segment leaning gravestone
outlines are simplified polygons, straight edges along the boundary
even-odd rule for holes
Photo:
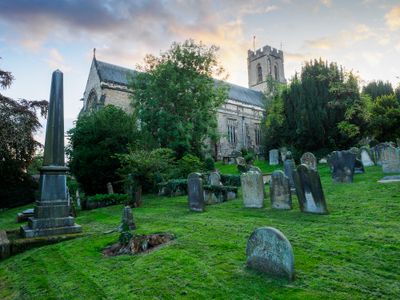
[[[114,194],[113,186],[111,182],[108,182],[107,185],[107,193],[110,194]]]
[[[260,168],[256,166],[251,166],[249,170],[249,171],[253,171],[258,172],[262,174],[262,172]]]
[[[121,229],[125,229],[122,227],[126,226],[130,229],[128,230],[132,230],[136,229],[136,227],[133,216],[131,207],[129,206],[125,206],[123,210],[122,218],[121,223]]]
[[[300,159],[300,163],[303,164],[307,165],[310,168],[314,170],[317,170],[317,162],[316,158],[313,153],[309,152],[307,152],[303,154]]]
[[[330,154],[329,159],[329,164],[331,168],[332,174],[332,178],[334,182],[345,183],[349,183],[353,182],[354,171],[355,167],[356,159],[356,155],[348,150],[342,151],[334,151]]]
[[[270,275],[277,277],[282,277],[292,281],[295,275],[294,268],[294,256],[292,247],[290,243],[283,233],[276,229],[271,227],[263,227],[255,230],[251,235],[247,243],[246,252],[247,260],[247,264],[249,267]]]
[[[290,186],[288,177],[281,171],[277,170],[272,173],[270,185],[270,195],[272,208],[276,209],[287,210],[292,209],[292,203]]]
[[[193,211],[200,212],[204,211],[204,207],[205,203],[204,198],[204,194],[202,182],[201,174],[197,173],[191,173],[188,177],[188,197],[189,209]]]
[[[36,202],[34,210],[34,217],[28,219],[28,225],[21,226],[21,234],[25,237],[32,237],[56,235],[72,233],[78,233],[82,231],[81,226],[75,224],[74,218],[70,216],[70,209],[68,202],[66,180],[66,174],[69,169],[65,166],[64,151],[64,129],[63,96],[63,73],[57,69],[52,75],[52,79],[47,123],[43,162],[43,166],[40,170],[40,189],[41,193],[40,200]]]
[[[382,168],[383,173],[399,173],[400,171],[400,148],[396,148],[389,145],[386,149],[381,152],[381,156]]]
[[[298,166],[294,174],[295,184],[297,196],[299,203],[300,208],[302,212],[306,212],[320,214],[328,214],[327,206],[324,195],[318,171],[310,168],[307,165],[303,164]]]
[[[269,151],[269,164],[272,165],[278,165],[279,163],[279,151],[277,149],[273,149]]]
[[[295,163],[292,157],[292,155],[290,151],[288,151],[286,155],[286,159],[284,162],[284,172],[287,177],[288,177],[290,186],[292,188],[294,188],[294,182],[293,175],[295,168]]]
[[[361,151],[361,160],[364,167],[374,166],[374,163],[368,150],[364,148],[362,148]]]
[[[219,173],[217,172],[211,172],[208,177],[209,185],[216,186],[220,186],[222,185],[221,181],[221,177]]]
[[[244,205],[245,207],[250,208],[263,208],[264,192],[264,188],[262,174],[258,172],[254,171],[249,171],[241,175],[241,183]]]

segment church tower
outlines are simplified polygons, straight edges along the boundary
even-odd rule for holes
[[[281,83],[287,83],[284,74],[284,62],[283,51],[273,48],[269,46],[264,46],[263,48],[253,51],[248,49],[248,56],[247,60],[248,64],[248,80],[249,88],[258,91],[264,92],[267,88],[267,78],[270,74],[273,79]]]

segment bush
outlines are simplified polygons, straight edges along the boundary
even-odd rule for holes
[[[171,196],[175,195],[178,191],[185,192],[183,193],[187,194],[187,179],[174,179],[158,184],[159,188],[165,188],[166,190],[164,194],[164,195]]]
[[[198,157],[190,154],[187,154],[181,158],[177,163],[177,169],[174,177],[179,178],[187,178],[187,176],[191,173],[196,172],[200,172],[202,171],[204,167],[202,163]]]
[[[206,171],[214,171],[215,169],[215,162],[213,158],[211,157],[209,157],[205,159],[204,163],[204,167]]]
[[[221,174],[221,183],[225,186],[231,186],[240,187],[241,185],[240,175],[234,175],[230,174],[226,175],[225,174]]]
[[[93,209],[103,207],[120,204],[129,202],[128,201],[128,195],[126,194],[119,194],[116,193],[112,194],[95,194],[97,195],[87,197],[83,204],[83,209]]]

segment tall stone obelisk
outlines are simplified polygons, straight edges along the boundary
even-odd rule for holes
[[[28,225],[21,226],[21,232],[24,237],[28,237],[45,236],[81,232],[81,226],[74,223],[74,218],[69,215],[70,210],[67,196],[66,177],[66,173],[69,169],[65,166],[64,155],[64,124],[63,101],[63,73],[57,69],[52,75],[52,79],[46,133],[43,165],[40,171],[40,182],[41,196],[34,209],[34,217],[29,218]]]

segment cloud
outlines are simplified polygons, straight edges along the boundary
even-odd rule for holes
[[[47,62],[50,68],[53,69],[59,69],[64,72],[69,72],[71,69],[71,67],[66,64],[65,61],[65,60],[61,53],[55,48],[51,48],[49,51],[49,57],[47,60]]]
[[[389,28],[390,30],[394,31],[400,29],[400,5],[392,8],[385,16],[386,24]]]
[[[328,50],[332,49],[334,45],[334,41],[332,39],[324,37],[325,38],[321,38],[313,40],[308,40],[305,42],[308,47],[315,49],[324,50]]]
[[[332,3],[332,0],[320,0],[321,3],[327,7],[331,7]]]
[[[383,57],[383,54],[378,52],[365,52],[361,53],[361,55],[366,61],[370,66],[375,67],[379,65]]]

